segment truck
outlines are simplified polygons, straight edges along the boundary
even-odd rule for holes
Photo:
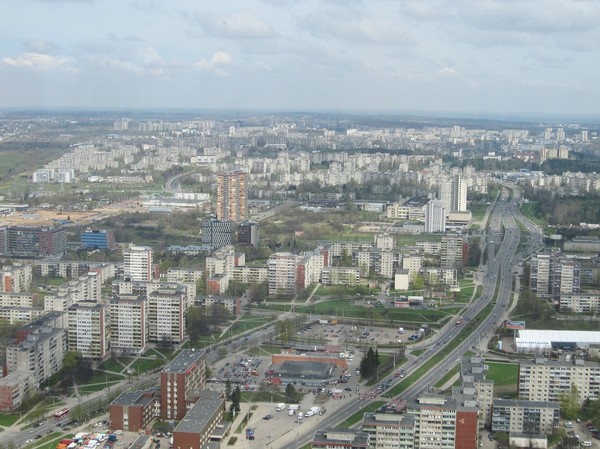
[[[305,419],[307,417],[318,415],[321,411],[321,407],[317,406],[314,406],[309,409],[304,415]]]
[[[281,411],[285,409],[286,408],[286,404],[284,403],[278,403],[276,407],[276,411]]]
[[[318,322],[319,324],[323,324],[324,325],[329,324],[329,321],[326,319],[319,319]]]
[[[298,404],[290,404],[287,406],[288,410],[292,410],[296,411],[300,409],[300,405]]]
[[[402,333],[403,335],[404,331],[403,327],[399,327],[398,331],[401,335]]]

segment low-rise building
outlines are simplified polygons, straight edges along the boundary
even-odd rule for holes
[[[0,379],[0,412],[11,412],[20,406],[36,389],[34,378],[31,372],[15,371]]]
[[[226,436],[220,429],[224,427],[223,421],[225,410],[225,400],[221,393],[215,391],[205,390],[201,390],[197,401],[180,421],[173,432],[173,448],[205,449],[211,441],[217,442]]]
[[[112,430],[121,430],[133,432],[137,432],[145,430],[158,415],[159,405],[159,398],[155,390],[149,390],[147,391],[133,391],[123,393],[112,402],[109,407],[110,424]]]
[[[535,401],[500,399],[493,399],[491,429],[494,432],[537,434],[551,434],[558,430],[560,418],[560,407],[557,402],[547,401]]]

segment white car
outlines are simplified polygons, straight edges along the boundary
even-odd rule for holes
[[[27,439],[26,441],[25,439],[25,444],[28,444],[33,443],[34,440],[32,439]]]

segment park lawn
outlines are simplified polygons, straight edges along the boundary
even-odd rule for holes
[[[151,370],[161,367],[165,363],[159,359],[137,359],[130,367],[133,371],[133,373],[138,374],[144,373]]]
[[[475,221],[480,221],[483,219],[488,206],[484,205],[479,205],[477,206],[472,206],[468,209],[471,211],[472,215],[472,219]]]
[[[98,366],[98,370],[106,371],[116,373],[120,373],[125,369],[125,365],[121,364],[117,359],[109,358]]]
[[[246,352],[248,356],[255,357],[276,354],[281,353],[281,347],[270,346],[266,345],[262,345],[255,347],[251,348]]]
[[[444,386],[451,378],[457,374],[460,374],[460,366],[456,365],[445,374],[435,385],[436,387],[440,388]]]
[[[458,306],[442,310],[435,308],[418,309],[404,308],[379,308],[359,306],[350,304],[347,300],[333,300],[329,301],[323,301],[310,306],[300,306],[295,309],[296,312],[314,314],[334,316],[345,318],[352,318],[366,320],[382,321],[417,322],[435,322],[448,315],[452,315],[462,309]]]
[[[100,383],[92,385],[87,385],[79,388],[79,392],[82,394],[89,394],[97,392],[102,390],[106,388],[106,387],[110,387],[119,383],[117,382],[111,382],[103,383],[105,382],[101,383]]]
[[[8,427],[13,425],[19,419],[21,415],[17,413],[15,414],[0,414],[0,426]]]
[[[494,381],[494,385],[497,386],[516,385],[518,381],[518,365],[511,363],[485,362],[488,367],[488,371],[486,375],[486,378]]]

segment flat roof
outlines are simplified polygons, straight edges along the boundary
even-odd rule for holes
[[[585,331],[563,330],[540,330],[527,329],[523,330],[518,330],[516,339],[517,346],[520,344],[544,343],[551,344],[552,342],[573,343],[581,343],[585,344],[600,343],[600,331]]]
[[[140,391],[124,392],[113,401],[110,405],[125,405],[129,406],[134,405],[144,405],[150,402],[154,401],[154,397],[145,397],[144,395],[147,393],[152,393],[152,391],[147,390],[145,391]]]
[[[198,350],[191,349],[183,351],[164,368],[163,368],[162,372],[179,373],[183,373],[187,371],[192,365],[200,360],[205,354],[205,350]]]
[[[493,399],[493,407],[510,407],[533,408],[551,408],[559,410],[560,406],[558,402],[546,401],[514,400],[516,399]]]
[[[219,392],[207,390],[202,390],[199,395],[199,399],[175,428],[173,432],[194,433],[199,433],[204,431],[210,420],[215,414],[218,408],[223,406],[224,400]]]

